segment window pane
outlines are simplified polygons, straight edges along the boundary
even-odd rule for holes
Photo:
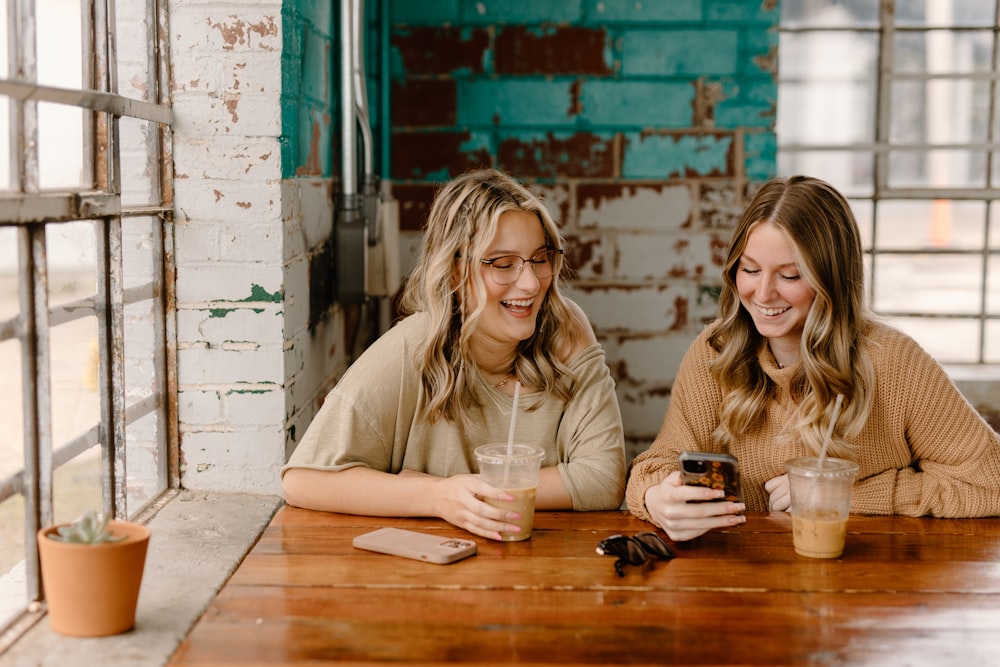
[[[779,49],[781,81],[779,85],[776,130],[784,143],[836,144],[873,141],[875,100],[877,48],[874,35],[861,35],[839,32],[817,32],[805,34],[782,34]],[[843,58],[830,58],[829,53],[851,54]]]
[[[971,31],[930,30],[926,31],[898,33],[894,36],[893,48],[893,70],[898,73],[926,73],[944,74],[977,72],[982,73],[991,71],[992,61],[992,43],[993,39],[991,31]]]
[[[15,189],[11,182],[11,173],[10,166],[11,154],[9,140],[10,114],[11,102],[6,98],[0,97],[0,133],[3,133],[0,137],[0,191],[7,191]]]
[[[890,187],[903,188],[982,188],[985,184],[986,153],[982,150],[952,150],[946,149],[926,150],[895,149],[889,152],[889,171],[888,182]]]
[[[979,321],[972,319],[921,318],[888,318],[889,323],[902,330],[913,338],[932,356],[941,363],[978,363],[979,337]]]
[[[878,23],[878,0],[786,0],[781,1],[781,22],[783,26],[794,27],[876,27]]]
[[[986,337],[984,343],[984,363],[1000,363],[1000,321],[995,320],[991,320],[986,322]]]
[[[987,314],[992,315],[1000,315],[1000,255],[991,255],[988,260],[986,307]]]
[[[83,120],[86,112],[76,107],[40,102],[37,106],[38,110],[38,118],[39,184],[42,189],[78,189],[82,186],[89,189],[90,179],[83,176]]]
[[[873,154],[868,151],[778,151],[778,173],[784,175],[805,174],[826,180],[848,197],[863,197],[872,195],[873,171]]]
[[[895,3],[895,25],[900,26],[922,26],[926,25],[943,26],[953,25],[976,26],[992,26],[994,21],[994,0],[954,0],[950,2],[939,0],[907,0]]]
[[[875,257],[874,309],[879,312],[945,314],[979,314],[981,305],[983,257],[979,255],[915,254],[911,255],[883,255]]]
[[[0,341],[0,403],[4,406],[0,413],[0,480],[5,480],[22,470],[24,465],[23,448],[21,343],[16,338]],[[18,494],[0,504],[0,625],[4,624],[23,609],[27,602],[24,566],[24,498]],[[20,310],[18,291],[16,230],[12,228],[0,228],[0,291],[0,322],[17,317]]]
[[[121,174],[122,202],[125,206],[145,205],[158,203],[159,184],[151,178],[159,173],[155,164],[151,164],[152,156],[156,155],[152,148],[157,140],[155,124],[144,120],[122,117],[119,124],[120,145],[122,149],[120,157],[122,163]]]
[[[862,200],[850,200],[849,202],[856,220],[858,224],[864,250],[867,251],[871,249],[872,245],[872,234],[873,204],[871,200],[866,199]]]
[[[1000,250],[1000,202],[993,201],[990,206],[990,223],[989,248],[995,250]]]
[[[36,10],[37,34],[37,62],[38,82],[44,85],[76,89],[88,87],[83,85],[81,61],[82,45],[82,33],[81,22],[82,12],[80,0],[37,0]]]
[[[941,200],[880,201],[878,209],[876,244],[882,249],[903,250],[916,250],[928,248],[971,249],[982,249],[985,229],[985,204],[980,202]]]
[[[149,249],[156,247],[152,234],[161,234],[161,229],[157,218],[141,217],[124,220],[122,232],[123,263],[125,287],[133,297],[124,307],[125,320],[124,345],[126,402],[131,406],[153,398],[162,362],[163,342],[158,340],[154,317],[159,306],[153,297],[161,291],[154,288],[158,267]],[[166,442],[166,437],[153,413],[126,425],[127,502],[130,514],[139,510],[166,488],[166,467],[161,464],[168,456],[162,444]]]
[[[890,112],[890,142],[897,143],[957,144],[987,141],[989,88],[987,82],[964,79],[923,81],[898,81],[892,84],[892,102]]]

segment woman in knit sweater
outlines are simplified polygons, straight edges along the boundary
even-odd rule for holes
[[[461,175],[440,189],[430,210],[421,257],[406,285],[402,306],[409,314],[383,335],[354,362],[328,396],[282,472],[285,500],[290,504],[311,509],[377,516],[436,516],[480,536],[500,540],[500,531],[517,532],[517,514],[488,505],[484,498],[513,499],[479,478],[473,452],[478,445],[508,442],[515,388],[520,387],[515,438],[545,449],[535,503],[536,509],[618,509],[623,502],[625,481],[624,436],[616,394],[603,351],[582,309],[559,292],[562,240],[557,226],[540,200],[520,184],[498,171],[487,169]]]
[[[855,513],[971,517],[1000,515],[1000,438],[959,392],[939,364],[908,336],[876,319],[865,305],[863,253],[858,227],[846,199],[829,184],[811,177],[776,178],[762,187],[744,213],[734,233],[724,269],[719,318],[694,341],[679,368],[664,422],[652,446],[632,463],[626,497],[631,513],[661,526],[673,540],[690,540],[712,529],[744,523],[743,511],[788,510],[791,501],[783,463],[792,458],[819,453],[839,393],[844,399],[828,453],[856,461],[860,467],[851,502]],[[689,502],[719,498],[723,492],[680,484],[678,453],[687,450],[726,452],[739,458],[744,502]]]

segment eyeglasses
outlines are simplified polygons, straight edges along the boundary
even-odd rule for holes
[[[555,264],[564,251],[562,248],[549,248],[535,254],[529,260],[516,255],[506,255],[490,259],[482,259],[482,263],[490,266],[492,278],[497,285],[507,285],[515,283],[519,278],[525,265],[530,265],[536,278],[540,280],[551,277],[555,269]]]
[[[619,577],[624,577],[623,565],[641,565],[645,563],[652,557],[667,560],[674,558],[675,554],[668,544],[655,532],[639,532],[635,536],[614,535],[600,541],[596,549],[598,555],[610,555],[618,557],[614,567]]]

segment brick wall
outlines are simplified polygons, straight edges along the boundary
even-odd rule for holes
[[[436,186],[448,177],[485,164],[499,167],[541,191],[568,238],[568,263],[576,270],[568,292],[585,308],[604,346],[617,384],[631,455],[648,445],[660,425],[679,360],[696,333],[714,316],[720,267],[730,231],[745,202],[746,191],[775,173],[775,80],[778,10],[776,0],[676,0],[638,3],[631,0],[443,0],[427,3],[390,0],[391,80],[391,164],[387,167],[401,211],[401,226],[413,249]]]
[[[333,3],[290,0],[250,0],[206,3],[202,0],[168,0],[172,103],[175,114],[174,135],[177,374],[181,485],[186,488],[280,494],[279,469],[333,381],[346,367],[342,312],[331,303],[327,274],[331,271],[329,246],[335,186],[331,143],[334,95],[331,54],[334,49]],[[311,296],[326,288],[324,304],[311,304]]]

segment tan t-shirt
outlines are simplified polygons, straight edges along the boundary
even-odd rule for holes
[[[404,469],[445,477],[479,471],[472,451],[481,444],[507,443],[513,399],[481,380],[473,389],[482,407],[473,408],[470,428],[441,419],[432,424],[423,418],[425,399],[415,364],[422,341],[429,335],[429,317],[421,313],[408,316],[383,335],[354,362],[327,398],[281,473],[293,467],[335,471],[359,465],[395,474]],[[521,395],[514,441],[540,445],[547,453],[542,466],[557,466],[576,510],[618,509],[622,504],[625,484],[624,438],[619,406],[602,347],[594,343],[570,360],[568,366],[574,375],[573,396],[567,403],[551,396],[535,411],[524,409],[532,402],[530,394]]]

